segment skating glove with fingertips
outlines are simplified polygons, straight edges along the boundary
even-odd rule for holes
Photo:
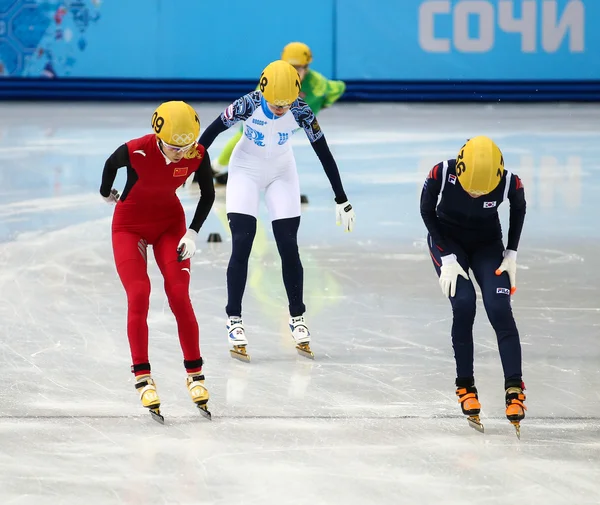
[[[454,297],[456,293],[456,289],[458,276],[461,276],[469,281],[469,277],[457,260],[456,254],[450,254],[441,257],[442,263],[439,281],[442,291],[446,297]]]
[[[198,234],[197,232],[189,228],[181,239],[177,247],[178,257],[179,262],[189,259],[195,254],[196,250],[196,241]]]
[[[350,203],[347,201],[340,204],[336,204],[336,223],[339,227],[340,224],[346,232],[352,232],[354,227],[355,217],[355,213]]]
[[[495,272],[496,276],[500,276],[503,272],[507,272],[509,278],[511,289],[510,291],[512,296],[516,291],[516,264],[517,252],[513,250],[505,250],[503,254],[504,258],[502,262],[498,268]]]

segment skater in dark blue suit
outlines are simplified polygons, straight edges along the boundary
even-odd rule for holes
[[[480,405],[474,379],[473,356],[473,327],[476,309],[476,296],[474,286],[467,272],[471,270],[481,290],[485,309],[489,320],[496,333],[505,379],[506,417],[519,429],[519,423],[525,416],[520,338],[511,309],[511,297],[517,289],[515,283],[517,250],[526,212],[526,204],[523,186],[519,177],[505,169],[501,151],[491,139],[481,136],[469,140],[460,150],[457,158],[438,163],[429,173],[422,191],[420,203],[421,215],[429,233],[427,239],[431,256],[442,290],[451,302],[453,315],[452,340],[456,364],[456,392],[464,414],[468,416],[472,426],[483,431],[479,417]],[[509,231],[506,250],[503,243],[498,207],[505,199],[510,203]]]

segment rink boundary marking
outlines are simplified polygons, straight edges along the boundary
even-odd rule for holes
[[[213,413],[213,419],[236,420],[240,420],[247,419],[252,420],[256,419],[273,420],[371,420],[375,421],[380,420],[407,420],[411,419],[420,420],[459,420],[463,417],[454,415],[443,415],[431,417],[425,416],[408,415],[386,416],[324,416],[326,415],[317,416],[249,415],[218,415]],[[134,415],[54,415],[32,416],[4,415],[0,416],[0,421],[5,420],[36,420],[89,419],[93,420],[112,419],[133,419],[148,418],[146,414]],[[552,421],[569,422],[596,421],[600,422],[600,416],[588,417],[538,417],[528,416],[525,421]],[[172,419],[184,420],[191,419],[198,419],[198,416],[192,415],[170,415],[166,412],[165,415]],[[492,421],[506,421],[505,417],[486,417],[484,419]]]

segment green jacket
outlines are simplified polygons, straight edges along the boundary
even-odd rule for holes
[[[339,81],[329,80],[319,73],[313,70],[309,70],[305,76],[302,83],[300,97],[304,99],[311,109],[316,114],[323,108],[331,105],[339,99],[345,91],[346,86],[343,81]]]

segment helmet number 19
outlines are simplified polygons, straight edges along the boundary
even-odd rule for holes
[[[157,134],[160,133],[164,124],[164,118],[160,116],[158,116],[157,112],[154,112],[151,124],[154,130]]]

